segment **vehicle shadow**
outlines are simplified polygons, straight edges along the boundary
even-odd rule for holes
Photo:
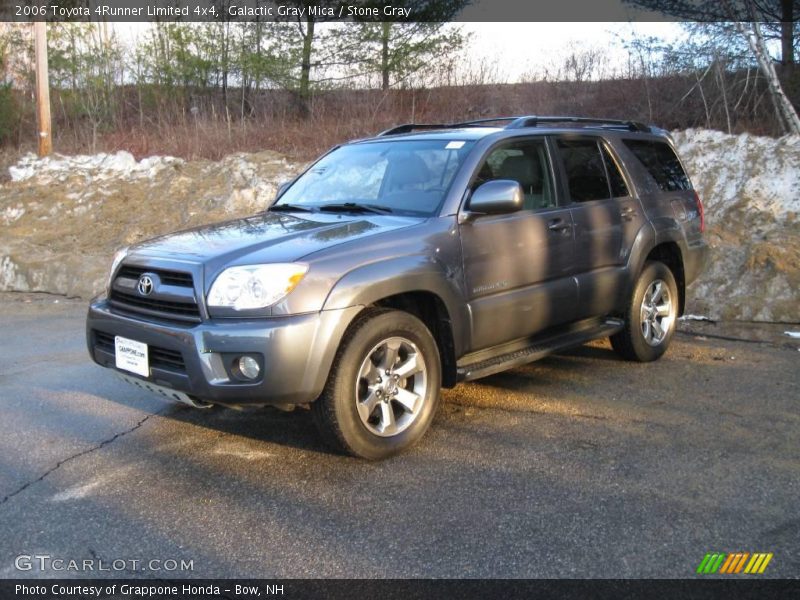
[[[602,346],[595,343],[584,344],[556,354],[543,360],[557,361],[559,357],[572,357],[587,358],[615,362],[619,362],[624,360],[614,352],[609,343],[604,342]]]
[[[250,408],[241,410],[219,406],[208,409],[195,409],[187,406],[177,405],[161,415],[181,423],[214,430],[227,435],[248,438],[264,444],[273,444],[294,448],[298,450],[336,456],[341,455],[323,442],[314,424],[309,410],[300,408],[289,413],[271,407]]]
[[[235,409],[218,405],[209,409],[198,409],[164,400],[162,409],[155,411],[160,417],[233,436],[243,437],[265,444],[275,444],[315,453],[336,456],[344,456],[325,444],[315,426],[309,410],[300,407],[288,413],[271,407]],[[579,367],[576,363],[582,359],[595,359],[609,361],[620,360],[610,348],[593,345],[583,345],[533,363],[479,380],[481,384],[493,387],[500,391],[506,388],[510,394],[519,388],[520,380],[529,381],[533,378],[539,380],[539,384],[545,386],[559,385],[560,380]],[[141,409],[144,405],[151,409],[153,397],[120,381],[118,393],[113,392],[105,385],[99,395],[104,399],[127,407]],[[554,369],[561,373],[561,377],[550,380]],[[544,369],[541,379],[535,375],[538,366]],[[460,384],[452,392],[457,395],[462,386],[471,384]],[[446,394],[442,400],[443,404],[449,402],[447,396],[452,394]]]

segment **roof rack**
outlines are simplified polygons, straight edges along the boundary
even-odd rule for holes
[[[379,133],[378,137],[382,136],[395,135],[409,133],[415,130],[431,130],[440,129],[461,128],[471,126],[486,126],[490,123],[506,121],[512,121],[518,117],[499,117],[497,118],[487,118],[455,123],[427,124],[423,124],[409,123],[400,125],[386,130]]]
[[[504,117],[484,118],[456,123],[451,126],[456,127],[461,127],[477,125],[480,126],[486,126],[486,124],[498,122],[509,121],[514,121],[520,117]]]
[[[456,123],[444,124],[423,124],[407,123],[379,132],[378,137],[382,136],[395,135],[409,133],[415,130],[428,130],[458,128],[473,126],[487,126],[491,123],[509,122],[504,129],[518,129],[532,127],[536,127],[540,124],[571,123],[611,129],[619,129],[636,132],[653,132],[652,128],[640,122],[629,120],[620,120],[585,117],[563,116],[542,116],[531,115],[525,116],[484,118]]]
[[[427,130],[451,128],[453,125],[445,124],[423,124],[407,123],[386,130],[381,132],[377,135],[378,137],[391,135],[395,135],[409,133],[415,130]]]
[[[585,117],[563,116],[538,116],[532,115],[515,118],[510,124],[506,126],[506,129],[514,129],[530,127],[535,127],[542,123],[570,123],[603,126],[611,128],[625,129],[630,131],[649,132],[651,131],[650,127],[639,122],[628,120],[620,120]]]

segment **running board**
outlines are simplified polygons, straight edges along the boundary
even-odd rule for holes
[[[609,336],[618,332],[625,326],[622,320],[609,318],[602,322],[593,324],[592,326],[569,330],[538,339],[529,345],[474,362],[457,366],[457,381],[468,381],[488,376],[525,364],[538,360],[546,356],[589,341]],[[480,355],[485,355],[487,351],[481,351]]]

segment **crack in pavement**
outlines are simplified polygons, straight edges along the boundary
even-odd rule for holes
[[[4,504],[33,485],[43,480],[62,466],[69,462],[94,452],[112,443],[119,438],[128,435],[143,426],[146,421],[153,417],[161,414],[161,412],[155,412],[146,416],[139,421],[131,428],[115,434],[111,437],[89,448],[72,455],[58,462],[43,474],[37,478],[27,482],[17,489],[0,500],[0,507]]]

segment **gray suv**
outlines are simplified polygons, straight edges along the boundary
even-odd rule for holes
[[[92,300],[87,317],[87,343],[92,358],[137,385],[197,407],[250,404],[310,408],[323,436],[334,448],[363,458],[380,459],[409,447],[423,435],[435,416],[441,387],[490,375],[597,338],[610,337],[613,348],[626,359],[652,362],[666,351],[684,307],[686,286],[701,272],[706,256],[703,209],[666,132],[634,122],[568,117],[525,116],[443,125],[401,125],[374,137],[337,146],[280,189],[272,205],[262,214],[159,237],[116,253],[105,294]]]

